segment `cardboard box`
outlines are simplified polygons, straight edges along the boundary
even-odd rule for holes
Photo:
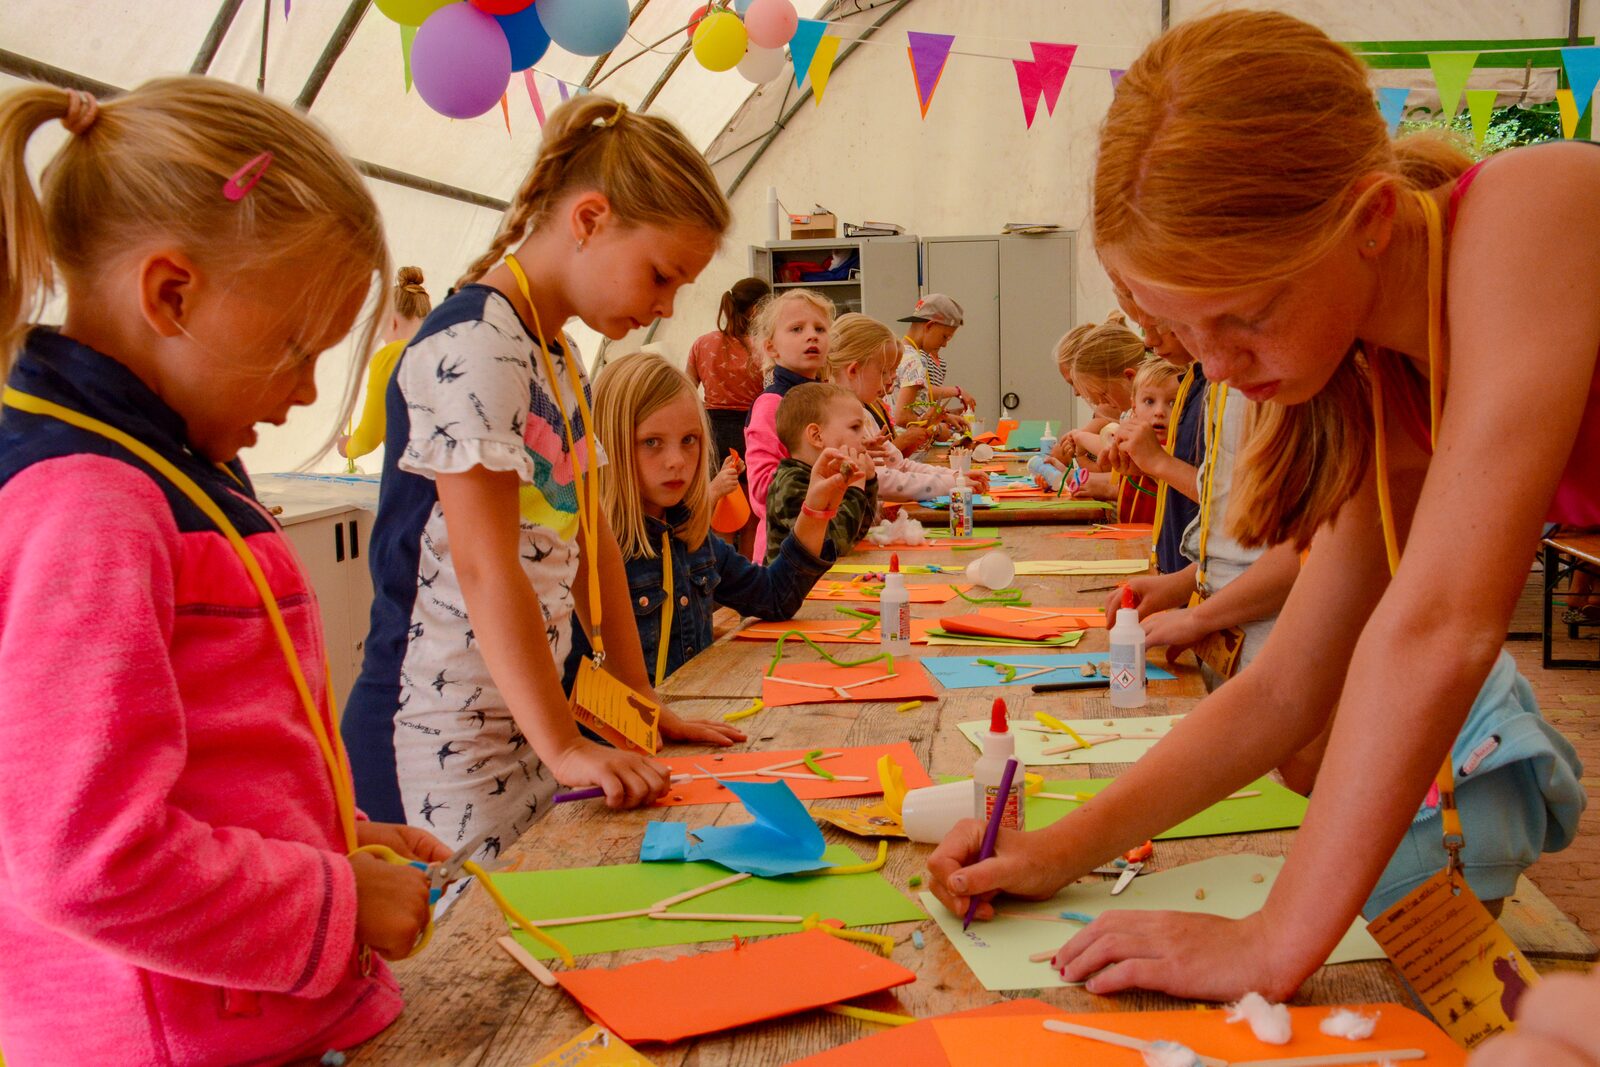
[[[790,232],[790,240],[835,238],[838,234],[838,223],[837,216],[830,212],[819,211],[807,214],[789,214]]]

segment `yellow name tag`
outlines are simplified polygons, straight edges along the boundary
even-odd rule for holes
[[[662,709],[655,701],[638,693],[585,658],[580,663],[570,703],[571,711],[576,720],[603,736],[614,745],[650,755],[657,753],[661,746],[659,726]]]
[[[595,1024],[547,1056],[535,1062],[531,1067],[651,1067],[651,1062],[603,1027]]]
[[[1470,1049],[1498,1033],[1513,1029],[1520,997],[1538,979],[1532,967],[1463,879],[1442,870],[1375,919],[1367,928],[1440,1025],[1461,1045]]]

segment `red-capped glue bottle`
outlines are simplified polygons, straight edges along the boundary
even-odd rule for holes
[[[973,768],[974,798],[974,818],[986,824],[995,805],[1000,804],[1004,806],[999,825],[1004,828],[1024,829],[1025,768],[1019,766],[1008,793],[1001,795],[1000,786],[1007,760],[1015,757],[1015,738],[1008,728],[1006,703],[997,698],[992,705],[990,729],[981,735],[981,753]]]

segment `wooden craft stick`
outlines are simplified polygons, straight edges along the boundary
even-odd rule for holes
[[[648,916],[651,912],[651,908],[643,908],[634,910],[609,913],[538,920],[537,925],[542,928],[575,925],[637,917]]]
[[[656,902],[647,909],[647,913],[659,912],[674,905],[737,883],[752,877],[748,872],[741,872],[683,892]]]
[[[1031,954],[1029,957],[1030,962],[1038,963],[1043,962],[1050,962],[1054,957],[1058,950],[1048,950],[1042,952]]]
[[[1152,1042],[1130,1037],[1126,1035],[1057,1019],[1047,1019],[1042,1023],[1046,1029],[1051,1031],[1089,1039],[1116,1046],[1143,1052]],[[1203,1067],[1229,1067],[1228,1062],[1214,1057],[1196,1055]]]
[[[538,960],[511,936],[504,936],[497,939],[497,944],[514,960],[546,987],[554,987],[558,985],[557,979],[547,966]]]
[[[720,913],[680,913],[655,911],[650,913],[650,918],[660,920],[680,920],[724,922],[754,922],[784,924],[801,924],[805,918],[797,915],[771,915]]]
[[[1093,798],[1094,794],[1075,794],[1048,792],[1041,792],[1030,794],[1030,798],[1069,801],[1080,803],[1086,802]]]
[[[780,778],[825,781],[830,780],[848,782],[866,782],[870,780],[869,776],[853,775],[834,775],[831,779],[807,772],[780,771],[776,772],[767,772],[768,776]]]
[[[1084,749],[1089,746],[1075,741],[1070,741],[1063,744],[1040,749],[1042,755],[1052,755]],[[1094,744],[1104,744],[1109,742],[1123,739],[1122,734],[1109,734],[1096,738]]]
[[[1240,799],[1254,797],[1258,797],[1262,795],[1261,791],[1257,790],[1243,790],[1229,795],[1226,799]]]
[[[1339,1053],[1335,1054],[1231,1062],[1229,1067],[1335,1067],[1339,1065],[1370,1064],[1391,1061],[1424,1060],[1427,1055],[1424,1050],[1414,1049]]]

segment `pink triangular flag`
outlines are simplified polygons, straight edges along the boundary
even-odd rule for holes
[[[1038,104],[1042,93],[1041,75],[1037,62],[1022,60],[1013,60],[1018,83],[1019,92],[1027,126],[1030,130],[1035,117]]]
[[[522,71],[525,87],[538,122],[541,128],[545,125],[546,117],[541,97],[536,86],[533,69],[529,68]]]
[[[1126,72],[1125,69],[1116,69],[1114,68],[1109,70],[1110,79],[1113,87],[1113,92],[1115,92],[1123,76]]]
[[[501,108],[506,129],[510,138],[511,132],[509,117],[508,94],[503,92],[499,102]]]
[[[1041,42],[1030,42],[1039,71],[1040,86],[1047,110],[1052,115],[1077,49],[1076,44],[1060,44]]]
[[[955,37],[951,35],[908,31],[908,53],[923,118],[925,119],[932,98],[946,65]]]

